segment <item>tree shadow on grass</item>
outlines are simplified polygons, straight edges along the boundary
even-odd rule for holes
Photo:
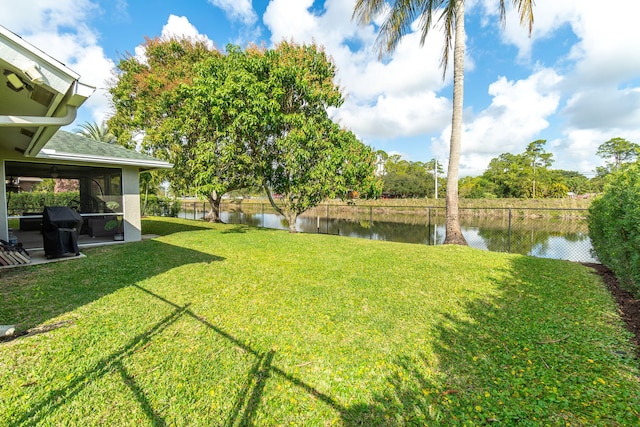
[[[19,417],[12,425],[21,426],[28,426],[37,424],[45,419],[48,414],[63,406],[81,392],[89,384],[98,380],[114,371],[119,373],[125,385],[131,390],[142,410],[154,426],[165,426],[166,422],[151,406],[144,392],[136,382],[134,377],[129,374],[125,366],[126,359],[133,355],[136,351],[151,341],[155,336],[159,335],[183,316],[189,305],[177,308],[164,318],[143,333],[136,335],[126,344],[118,350],[101,359],[81,375],[74,377],[67,385],[50,391],[36,404],[30,406],[28,410]]]
[[[234,348],[245,353],[254,359],[251,369],[247,371],[246,380],[241,383],[232,408],[223,424],[214,424],[229,427],[254,425],[267,381],[272,377],[279,377],[299,388],[302,393],[306,393],[330,406],[339,412],[346,412],[345,408],[332,398],[292,375],[274,365],[275,350],[259,351],[197,314],[190,308],[190,304],[179,305],[158,294],[139,285],[133,285],[140,291],[167,304],[171,307],[169,314],[142,332],[132,337],[128,342],[91,365],[80,375],[74,376],[72,380],[63,386],[48,391],[44,396],[24,410],[22,414],[15,414],[10,425],[21,426],[29,426],[47,421],[48,414],[58,411],[80,394],[89,385],[114,372],[118,373],[121,380],[131,392],[144,415],[152,426],[166,426],[168,423],[161,409],[155,408],[148,394],[134,374],[127,369],[128,359],[164,333],[181,319],[190,318],[227,341]]]
[[[18,330],[24,332],[33,327],[125,287],[131,286],[143,280],[163,273],[174,268],[189,264],[222,261],[221,257],[152,240],[128,244],[108,246],[86,250],[87,257],[73,262],[47,264],[2,272],[2,280],[0,284],[0,297],[3,302],[0,311],[0,324],[18,324]]]
[[[445,313],[438,322],[432,355],[422,354],[399,358],[393,371],[386,379],[386,391],[373,396],[372,401],[351,406],[341,415],[345,426],[491,425],[527,426],[544,425],[636,425],[640,420],[640,395],[637,380],[637,368],[629,342],[617,335],[614,328],[622,328],[612,317],[613,310],[605,309],[607,296],[583,279],[559,280],[555,271],[561,261],[514,257],[509,273],[496,275],[497,294],[469,300],[461,306],[458,313]]]
[[[255,361],[251,368],[247,373],[247,378],[241,387],[231,410],[223,426],[227,427],[244,426],[254,426],[255,417],[259,408],[267,381],[272,377],[278,377],[292,384],[305,393],[329,406],[340,413],[346,413],[347,409],[336,400],[307,383],[273,364],[276,350],[261,351],[254,348],[196,313],[187,307],[183,307],[144,287],[136,285],[139,290],[171,306],[176,312],[182,310],[184,316],[188,316],[227,341],[235,348],[253,357]],[[157,418],[153,418],[156,412],[150,408],[144,411],[155,424]]]

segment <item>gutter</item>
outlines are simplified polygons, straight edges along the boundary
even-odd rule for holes
[[[0,127],[24,127],[57,126],[64,126],[70,124],[76,119],[77,109],[76,107],[67,106],[67,114],[63,117],[30,116],[0,115]]]
[[[173,164],[160,160],[130,159],[102,156],[95,156],[82,154],[58,152],[44,148],[37,156],[38,159],[42,159],[62,161],[67,161],[93,163],[99,163],[113,165],[133,166],[157,169],[169,169],[173,167]]]

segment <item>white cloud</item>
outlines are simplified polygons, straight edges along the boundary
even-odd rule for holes
[[[596,166],[603,166],[606,161],[596,155],[598,146],[612,138],[617,137],[621,137],[634,142],[640,141],[640,130],[634,130],[630,131],[617,128],[601,128],[599,129],[570,129],[564,132],[563,138],[553,142],[551,146],[556,150],[566,153],[566,156],[558,157],[554,167],[559,169],[574,170],[590,176],[594,176]]]
[[[506,43],[517,45],[519,52],[518,57],[522,60],[529,60],[534,42],[553,36],[554,32],[567,23],[576,19],[578,11],[583,4],[589,2],[584,0],[565,0],[560,2],[536,2],[533,10],[534,16],[534,22],[531,34],[529,34],[528,23],[521,25],[519,13],[511,6],[511,2],[506,2],[507,10],[504,30],[500,32],[502,40]],[[482,0],[486,15],[485,25],[500,25],[498,0]]]
[[[563,112],[568,118],[568,125],[572,128],[585,129],[608,128],[636,129],[640,120],[640,88],[632,88],[618,89],[611,87],[598,87],[600,88],[587,89],[576,93],[568,100]]]
[[[255,12],[253,9],[251,0],[208,0],[210,4],[211,4],[224,10],[227,15],[233,20],[237,20],[249,25],[255,23],[257,17]]]
[[[187,17],[170,14],[166,23],[162,28],[161,34],[160,38],[165,40],[172,39],[187,39],[204,42],[211,50],[215,47],[213,41],[208,36],[201,34],[195,26],[191,24]],[[135,47],[134,50],[136,59],[141,63],[146,63],[146,51],[145,46],[142,44]]]
[[[0,16],[0,24],[20,35],[27,38],[29,34],[45,33],[56,33],[61,27],[74,28],[86,19],[87,15],[98,9],[97,5],[88,0],[59,0],[55,1],[47,0],[2,0],[2,12]]]
[[[485,170],[490,160],[505,152],[522,152],[528,143],[539,138],[540,133],[549,126],[548,118],[557,111],[560,100],[558,86],[563,78],[551,69],[541,69],[524,80],[510,81],[503,76],[490,85],[488,91],[493,98],[489,107],[474,116],[470,110],[465,111],[462,140],[461,175],[479,175]],[[451,131],[450,124],[433,143],[438,151],[447,152]]]
[[[178,16],[171,14],[168,18],[167,22],[163,27],[161,33],[161,38],[165,39],[176,38],[184,38],[202,41],[206,43],[213,50],[214,44],[207,36],[200,33],[194,25],[190,23],[187,17],[183,16]]]
[[[344,90],[346,98],[345,104],[332,114],[342,125],[351,129],[366,141],[373,139],[412,136],[441,130],[450,119],[450,102],[436,93],[450,82],[450,76],[444,81],[439,67],[443,38],[440,32],[434,32],[423,48],[419,42],[419,34],[411,33],[402,40],[393,55],[384,61],[378,60],[378,52],[373,49],[376,36],[373,25],[359,26],[351,20],[354,2],[341,0],[327,0],[323,12],[313,11],[313,0],[271,0],[263,18],[272,35],[271,40],[274,44],[282,40],[294,40],[299,43],[318,43],[324,47],[337,65],[337,82]]]
[[[411,136],[429,133],[438,132],[450,121],[451,104],[447,98],[439,97],[428,90],[409,95],[380,95],[372,105],[364,105],[353,102],[348,99],[334,116],[340,123],[353,130],[357,135],[365,140]]]
[[[637,29],[637,9],[629,9],[629,2],[625,0],[609,0],[605,8],[598,0],[580,1],[579,15],[571,22],[573,30],[581,40],[572,50],[570,59],[577,61],[576,75],[582,83],[597,85],[620,82],[632,78],[637,78],[640,74],[640,48],[638,44]]]

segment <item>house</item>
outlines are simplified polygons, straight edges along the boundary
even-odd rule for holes
[[[139,173],[144,170],[171,168],[171,164],[117,145],[99,142],[59,129],[75,121],[78,109],[96,89],[82,82],[80,76],[58,61],[44,53],[4,27],[0,26],[0,175],[7,185],[0,186],[0,239],[9,240],[9,219],[19,219],[26,225],[39,212],[8,212],[7,201],[17,177],[44,178],[56,178],[76,181],[79,193],[76,206],[89,228],[88,232],[97,234],[96,228],[117,216],[122,228],[124,242],[141,240]]]

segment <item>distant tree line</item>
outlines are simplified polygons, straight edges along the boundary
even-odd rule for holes
[[[435,159],[426,162],[414,162],[402,159],[400,155],[388,155],[383,151],[377,151],[378,161],[382,164],[383,193],[383,197],[413,198],[436,197],[437,191],[444,195],[444,189],[446,186],[442,164]]]
[[[518,154],[504,153],[492,159],[482,175],[474,177],[467,176],[459,179],[459,195],[463,198],[563,198],[571,194],[576,195],[601,192],[608,176],[628,164],[637,162],[640,151],[639,145],[616,136],[600,145],[596,153],[606,161],[605,166],[596,167],[595,176],[590,179],[581,172],[551,168],[554,161],[553,154],[545,150],[546,140],[537,140],[529,143],[523,152]],[[414,162],[402,159],[399,155],[389,155],[383,151],[377,152],[383,184],[383,196],[390,197],[417,198],[422,197],[436,197],[436,182],[439,195],[444,195],[447,187],[442,184],[446,181],[441,166],[434,158],[428,162]]]

